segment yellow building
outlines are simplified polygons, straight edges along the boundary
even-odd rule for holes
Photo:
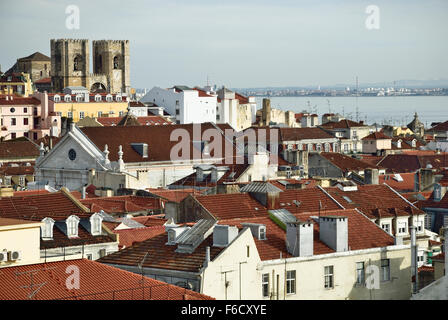
[[[33,93],[33,87],[32,82],[28,73],[22,73],[13,73],[8,75],[4,75],[0,77],[0,94],[9,95],[13,95],[13,94],[21,96],[26,97]]]
[[[63,117],[72,118],[75,123],[83,119],[88,116],[92,118],[112,116],[110,117],[121,117],[126,114],[128,107],[128,102],[127,97],[116,94],[88,94],[84,93],[72,94],[48,94],[48,102],[49,110]]]

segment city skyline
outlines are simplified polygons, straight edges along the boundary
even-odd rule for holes
[[[20,58],[38,51],[50,56],[50,38],[129,39],[131,56],[131,85],[135,88],[167,87],[177,84],[194,85],[204,85],[207,81],[232,87],[326,86],[341,83],[354,83],[355,76],[359,76],[360,82],[389,82],[401,79],[425,80],[446,78],[448,67],[446,56],[448,45],[442,40],[448,25],[444,17],[448,4],[443,1],[418,2],[414,1],[377,2],[373,4],[379,9],[378,29],[367,29],[366,24],[370,14],[365,11],[372,3],[364,1],[347,1],[338,5],[327,1],[247,1],[242,4],[235,1],[229,1],[223,4],[198,0],[185,4],[179,1],[165,1],[135,2],[123,4],[117,1],[110,1],[107,7],[101,4],[84,1],[64,1],[56,2],[44,0],[30,2],[26,0],[0,4],[0,25],[20,25],[20,28],[11,28],[5,39],[8,44],[0,54],[1,70],[6,71]],[[75,4],[80,10],[80,29],[70,29],[66,28],[66,7]],[[40,28],[33,28],[36,23]]]

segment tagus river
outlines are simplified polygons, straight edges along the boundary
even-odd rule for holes
[[[318,113],[320,122],[322,114],[330,112],[344,114],[347,119],[357,120],[356,111],[358,108],[358,119],[370,124],[376,123],[380,124],[401,125],[405,125],[412,121],[415,112],[417,112],[421,121],[429,128],[432,122],[440,122],[448,120],[448,96],[390,96],[388,97],[270,97],[271,103],[271,107],[283,110],[291,110],[297,113],[306,110],[313,113]],[[256,97],[258,108],[261,108],[263,97]]]

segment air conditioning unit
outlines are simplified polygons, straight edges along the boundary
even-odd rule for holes
[[[7,262],[8,260],[8,254],[6,250],[4,251],[0,251],[0,262]]]
[[[21,253],[18,251],[11,251],[10,250],[8,259],[11,261],[19,260],[21,257]]]

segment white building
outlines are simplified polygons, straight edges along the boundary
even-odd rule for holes
[[[216,118],[217,96],[210,92],[205,92],[201,90],[190,88],[186,86],[174,86],[174,87],[166,89],[155,87],[150,90],[140,101],[144,103],[152,103],[164,108],[165,111],[175,117],[177,124],[199,123],[210,122],[216,122]]]

